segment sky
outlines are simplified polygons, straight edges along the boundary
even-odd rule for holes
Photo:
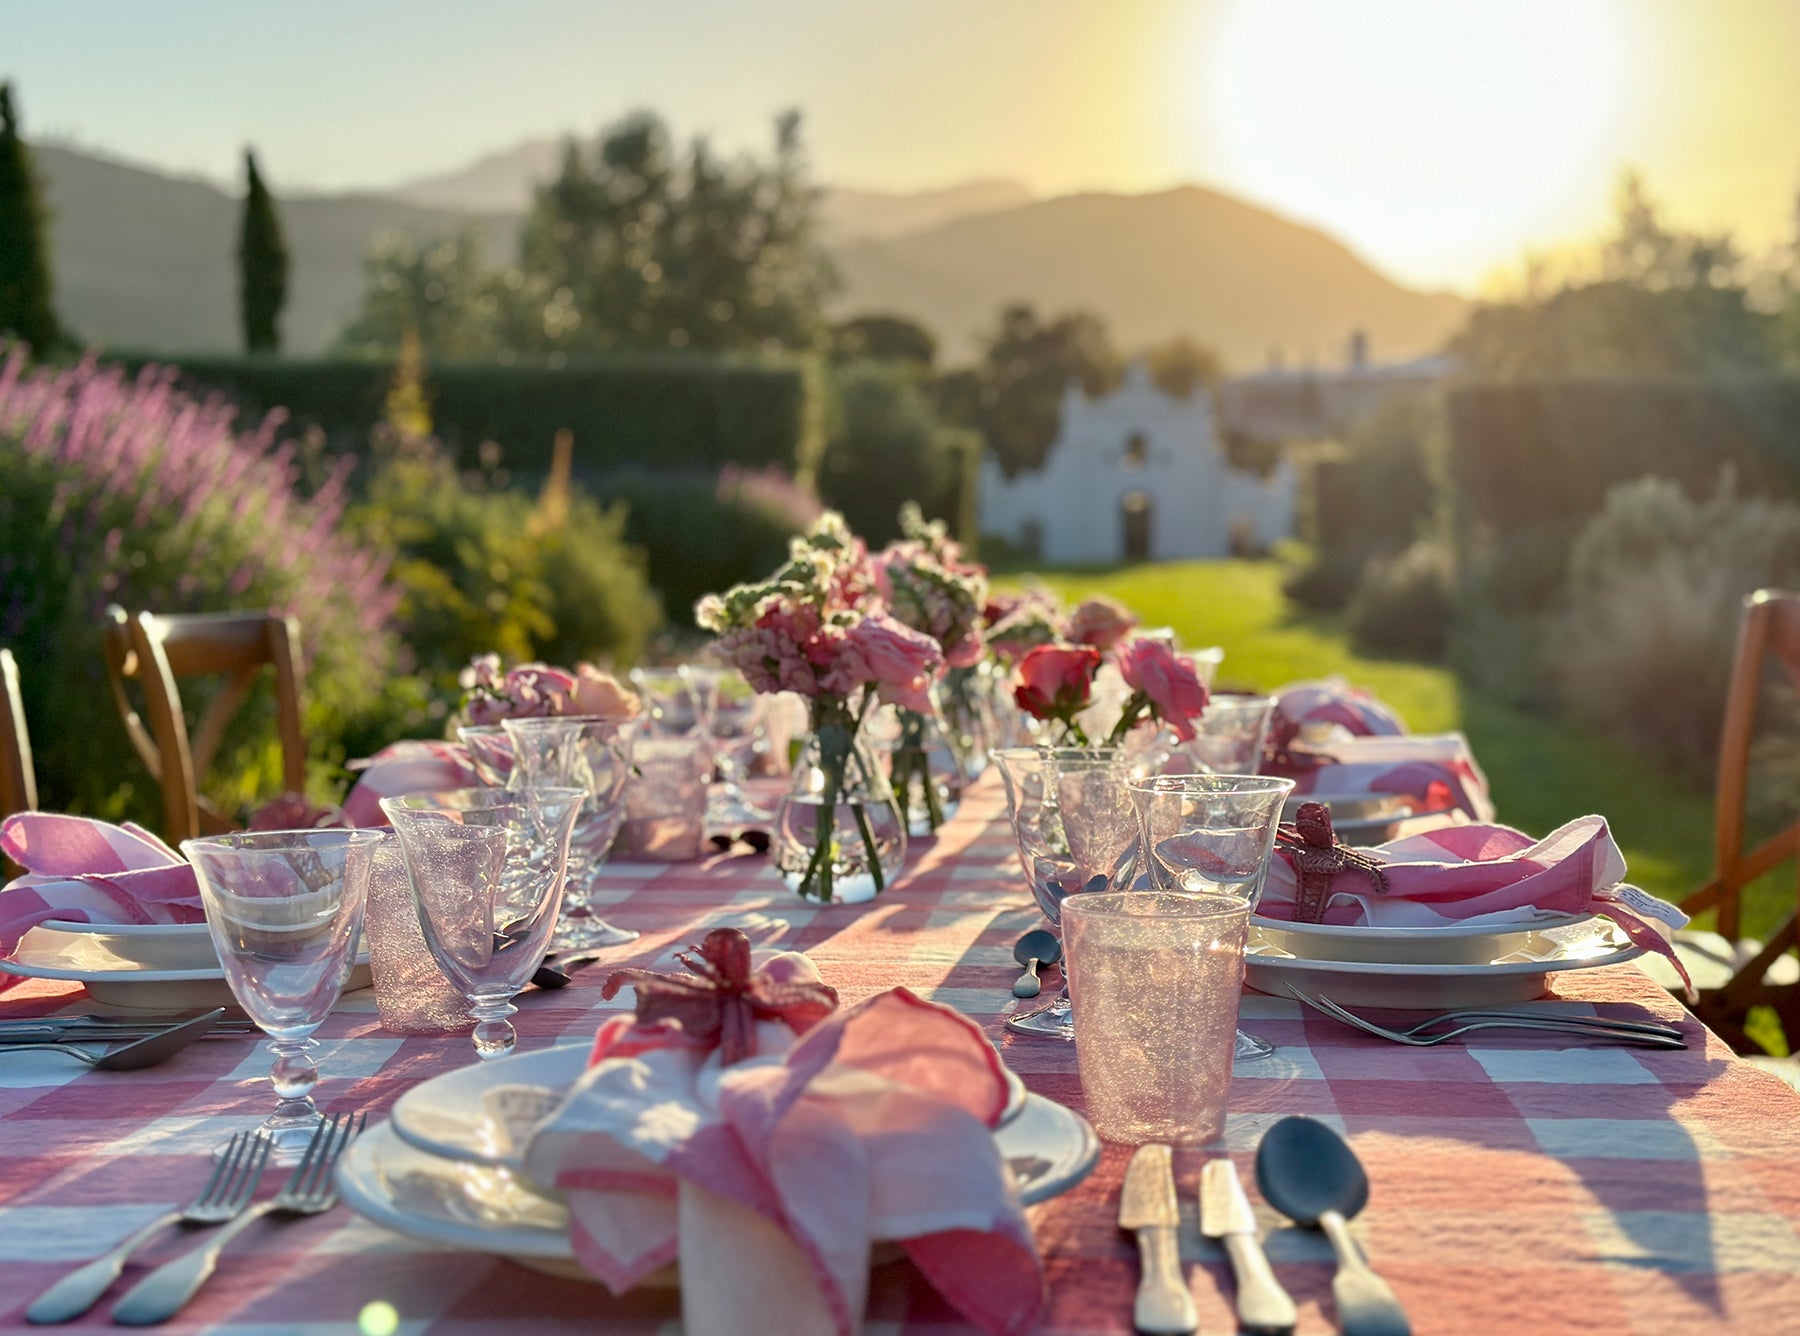
[[[1800,178],[1800,0],[650,0],[317,0],[283,5],[224,0],[0,0],[0,78],[13,79],[28,133],[227,182],[249,143],[278,191],[374,188],[449,170],[528,138],[595,131],[633,108],[658,110],[682,136],[703,132],[724,149],[764,148],[778,110],[801,108],[816,177],[833,184],[909,191],[998,176],[1046,194],[1085,190],[1147,191],[1197,181],[1326,229],[1403,283],[1475,293],[1532,252],[1603,232],[1621,168],[1635,165],[1674,223],[1734,233],[1754,250],[1790,236]]]

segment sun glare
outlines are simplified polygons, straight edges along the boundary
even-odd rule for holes
[[[1609,0],[1522,0],[1477,6],[1420,0],[1238,0],[1213,32],[1193,113],[1228,179],[1253,197],[1296,217],[1320,222],[1396,274],[1417,282],[1468,284],[1495,256],[1565,227],[1610,188],[1623,101],[1628,21]]]

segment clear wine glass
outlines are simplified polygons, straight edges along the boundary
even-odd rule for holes
[[[647,716],[654,731],[664,736],[686,737],[702,726],[702,710],[687,676],[681,669],[673,667],[637,667],[630,670],[629,677],[643,699]]]
[[[609,924],[592,907],[600,871],[625,819],[625,787],[632,770],[632,749],[640,726],[635,722],[585,716],[557,716],[503,721],[513,745],[524,791],[545,787],[578,789],[586,795],[570,842],[563,916],[551,944],[559,952],[582,951],[622,944],[638,938],[639,932]]]
[[[1195,737],[1185,743],[1169,738],[1170,757],[1163,768],[1173,771],[1244,775],[1254,775],[1260,768],[1264,744],[1277,701],[1273,696],[1214,695],[1200,717],[1194,721]]]
[[[734,834],[749,826],[766,825],[772,820],[772,812],[753,803],[741,785],[762,729],[762,697],[738,671],[701,665],[684,665],[679,671],[688,682],[700,714],[700,727],[713,745],[713,761],[716,783],[709,788],[705,828]]]
[[[482,785],[497,788],[517,788],[519,784],[512,741],[501,723],[459,727],[458,736],[468,750],[470,763]]]
[[[1283,803],[1295,786],[1291,779],[1251,775],[1199,774],[1157,776],[1135,781],[1130,790],[1141,821],[1143,858],[1151,889],[1226,895],[1247,903],[1253,913],[1269,867]],[[1274,1050],[1270,1044],[1240,1031],[1236,1035],[1235,1060],[1248,1061],[1268,1057]]]
[[[1134,881],[1141,829],[1128,787],[1129,767],[1116,753],[1086,749],[1008,748],[992,753],[1004,780],[1022,868],[1040,910],[1060,934],[1062,899],[1077,893],[1129,888]],[[1007,1028],[1017,1033],[1073,1039],[1074,1026],[1065,970],[1063,990],[1047,1007],[1007,1019]]]
[[[473,1040],[478,1056],[485,1060],[511,1052],[517,1037],[508,1017],[516,1010],[511,1001],[543,963],[561,904],[571,833],[586,796],[580,789],[543,786],[511,793],[488,788],[382,799],[405,858],[410,889],[427,947],[442,970],[467,997],[475,1024]]]
[[[351,970],[363,919],[374,848],[385,836],[377,830],[328,830],[239,832],[182,842],[182,850],[195,869],[210,934],[234,998],[268,1036],[277,1106],[259,1130],[271,1140],[270,1158],[285,1165],[299,1162],[322,1119],[312,1097],[319,1071],[309,1052],[318,1045],[311,1036],[333,1007]]]

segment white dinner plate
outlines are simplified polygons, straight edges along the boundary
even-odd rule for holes
[[[1275,954],[1285,953],[1305,959],[1386,963],[1435,964],[1482,964],[1509,954],[1526,944],[1519,940],[1531,933],[1588,923],[1595,916],[1575,913],[1544,913],[1526,922],[1502,926],[1450,923],[1429,927],[1385,927],[1306,923],[1253,916],[1251,922],[1251,950],[1260,944]]]
[[[208,939],[206,965],[182,968],[161,968],[113,951],[103,932],[46,931],[41,923],[28,930],[10,958],[0,958],[0,972],[18,977],[82,982],[95,1004],[123,1010],[167,1011],[236,1004]],[[360,951],[344,991],[354,991],[371,985],[366,947]],[[171,925],[207,932],[205,924],[199,925]]]
[[[336,1166],[336,1181],[345,1204],[374,1223],[426,1243],[505,1256],[528,1267],[558,1275],[590,1279],[574,1262],[565,1205],[535,1191],[509,1171],[435,1156],[403,1141],[390,1123],[383,1122],[355,1139]],[[1100,1147],[1096,1134],[1081,1115],[1037,1095],[1028,1095],[1018,1116],[994,1133],[1025,1205],[1041,1202],[1068,1190],[1084,1179],[1097,1161]],[[668,1286],[677,1282],[672,1265],[645,1277],[645,1286]],[[878,1265],[896,1254],[878,1243],[872,1260]]]
[[[521,1150],[532,1126],[561,1102],[562,1095],[585,1069],[591,1041],[519,1053],[482,1063],[476,1063],[424,1081],[400,1095],[389,1115],[396,1136],[430,1156],[522,1172]],[[1002,1116],[1002,1128],[1015,1119],[1024,1108],[1028,1092],[1014,1073],[1004,1068],[1008,1084],[1008,1105]]]
[[[84,942],[109,956],[158,970],[217,969],[217,954],[206,923],[156,924],[124,924],[47,920],[35,925],[33,932],[53,941],[71,939],[62,944],[67,950],[82,951]]]
[[[1300,990],[1324,995],[1341,1004],[1411,1010],[1433,1010],[1506,1004],[1531,1000],[1545,994],[1552,973],[1591,968],[1632,960],[1644,953],[1614,923],[1596,917],[1568,926],[1523,933],[1501,944],[1512,948],[1486,961],[1458,964],[1308,959],[1285,953],[1264,940],[1246,949],[1246,982],[1253,990],[1288,997],[1290,984]]]

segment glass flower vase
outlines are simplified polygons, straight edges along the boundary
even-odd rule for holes
[[[843,904],[868,902],[887,887],[905,864],[907,831],[887,777],[859,734],[857,718],[848,702],[822,697],[811,702],[811,730],[791,774],[788,788],[777,807],[770,846],[775,865],[788,887],[804,899]]]
[[[958,811],[966,781],[962,760],[936,710],[926,713],[902,708],[883,709],[879,732],[883,749],[888,753],[888,775],[896,803],[906,819],[908,835],[916,837],[933,834]]]

